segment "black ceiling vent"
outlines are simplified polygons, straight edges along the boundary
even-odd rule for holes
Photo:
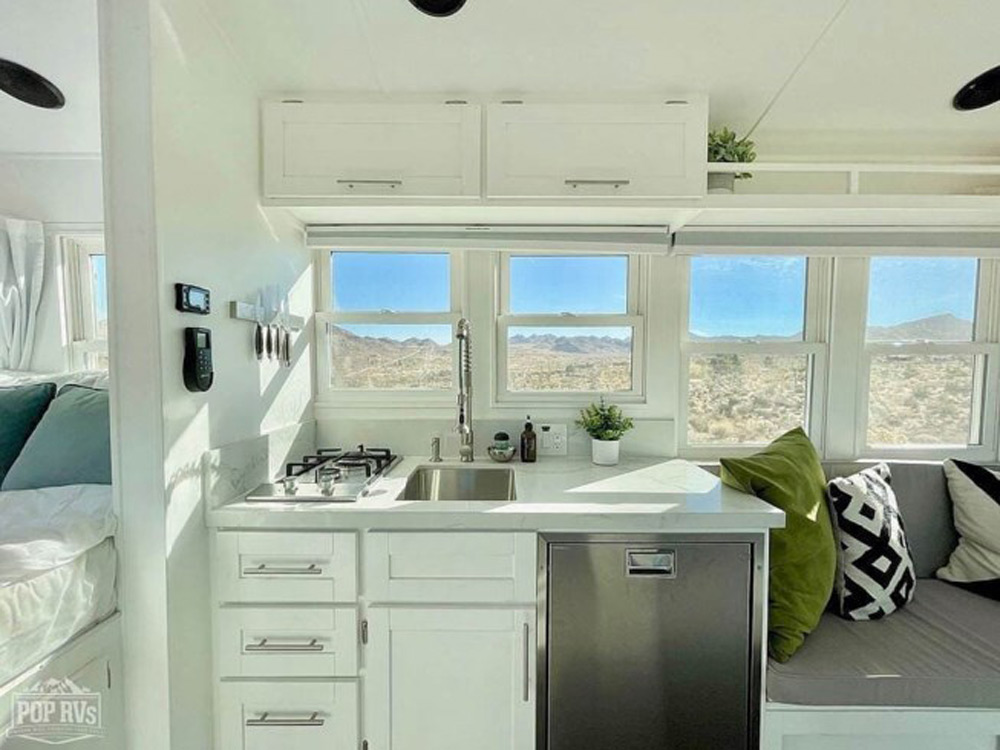
[[[991,105],[1000,101],[1000,65],[976,77],[960,89],[953,99],[953,107],[957,110],[964,111],[975,110]]]
[[[12,61],[0,59],[0,90],[21,101],[33,106],[48,109],[61,109],[65,104],[65,98],[61,91],[51,82],[36,72]]]
[[[466,0],[410,0],[411,4],[419,10],[430,16],[437,17],[445,17],[450,16],[458,12],[465,4]]]

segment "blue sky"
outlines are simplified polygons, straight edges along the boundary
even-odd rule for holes
[[[691,258],[690,330],[699,336],[792,336],[803,329],[806,270],[805,258],[777,256],[716,256]],[[446,253],[393,254],[351,252],[334,254],[333,292],[337,311],[392,309],[401,312],[446,312],[450,306],[449,260]],[[511,312],[516,314],[547,313],[622,313],[626,311],[628,262],[625,256],[578,257],[552,256],[512,256],[510,264]],[[890,325],[944,313],[972,320],[975,301],[976,260],[964,258],[933,259],[888,257],[871,259],[869,325]],[[451,339],[448,327],[414,326],[407,332],[443,343]],[[559,332],[572,335],[621,335],[628,329],[538,329],[537,333]],[[365,335],[401,336],[399,327],[364,326]]]

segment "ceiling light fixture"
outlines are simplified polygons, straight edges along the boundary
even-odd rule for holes
[[[450,16],[458,12],[465,4],[466,0],[410,0],[411,4],[419,10],[428,15],[435,17],[445,17]]]
[[[65,104],[65,98],[59,88],[38,73],[17,63],[0,58],[0,90],[17,99],[32,106],[48,109],[61,109]]]
[[[960,111],[967,111],[980,109],[1000,101],[1000,65],[981,74],[962,87],[955,96],[953,100],[953,107]]]

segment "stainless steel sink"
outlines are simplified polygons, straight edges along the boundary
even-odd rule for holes
[[[400,499],[406,501],[464,501],[511,502],[516,499],[515,481],[513,469],[496,467],[420,467],[410,477]]]

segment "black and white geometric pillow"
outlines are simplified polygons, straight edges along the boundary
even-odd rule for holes
[[[1000,601],[1000,474],[984,467],[962,461],[948,459],[943,464],[953,505],[955,527],[960,535],[959,545],[951,556],[947,565],[937,570],[937,576],[943,580],[962,586],[977,593]]]
[[[831,517],[838,546],[838,561],[833,598],[836,612],[846,619],[858,621],[879,619],[902,607],[912,599],[916,577],[903,523],[891,485],[891,474],[888,466],[882,463],[850,476],[831,480],[827,487],[831,508]]]

